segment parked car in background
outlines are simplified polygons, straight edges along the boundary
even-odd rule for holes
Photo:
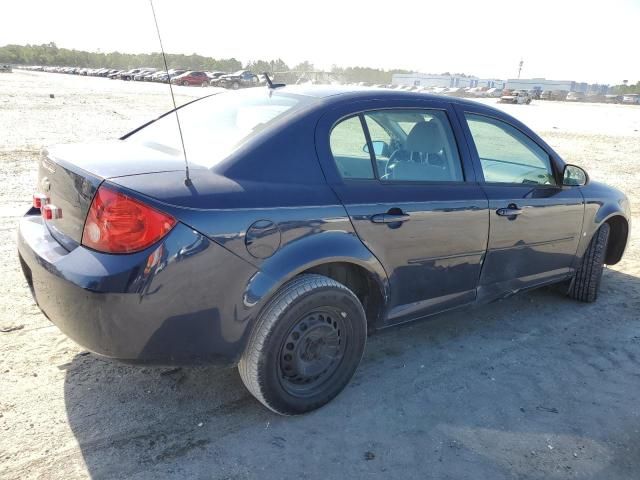
[[[212,72],[206,72],[209,80],[208,85],[215,86],[215,85],[220,77],[227,74],[226,72],[216,71]]]
[[[481,87],[467,87],[469,88],[465,88],[465,90],[466,96],[473,97],[481,97],[485,96],[486,90],[485,88]]]
[[[150,81],[165,83],[168,83],[170,79],[174,78],[186,72],[186,70],[182,69],[170,69],[168,72],[163,70],[156,72],[150,79]]]
[[[166,74],[166,73],[163,69],[159,69],[154,72],[144,77],[143,80],[149,82],[156,81],[156,80],[160,74]]]
[[[204,83],[209,83],[209,78],[204,71],[188,71],[180,75],[171,78],[171,83],[173,84],[185,86],[200,86]]]
[[[133,76],[133,80],[138,81],[143,81],[145,80],[147,76],[151,76],[152,75],[158,71],[158,69],[154,68],[145,68],[147,69],[143,69]]]
[[[256,86],[259,84],[259,79],[254,73],[248,70],[241,70],[234,73],[219,76],[217,80],[210,82],[212,85],[235,90],[240,88]]]
[[[448,96],[461,97],[465,95],[465,92],[463,88],[459,87],[451,87],[447,89],[443,92],[443,94]]]
[[[500,98],[503,94],[503,89],[497,88],[491,88],[486,91],[486,97],[495,98]]]
[[[495,108],[474,101],[392,90],[297,86],[273,89],[259,88],[208,96],[179,107],[183,138],[179,135],[172,111],[111,143],[51,146],[42,153],[33,205],[20,221],[17,246],[20,264],[36,303],[61,330],[89,350],[108,357],[165,364],[211,361],[237,365],[244,384],[261,403],[280,414],[300,414],[325,405],[348,384],[363,354],[368,332],[463,306],[496,300],[530,288],[558,284],[569,297],[582,302],[595,302],[604,266],[619,263],[629,236],[630,203],[623,192],[591,180],[582,168],[567,164],[547,143],[518,120]],[[190,182],[186,184],[182,140],[189,155]]]
[[[0,73],[12,73],[12,68],[11,66],[7,64],[2,64],[4,65],[0,65]]]
[[[134,76],[144,69],[140,68],[136,68],[124,72],[118,75],[118,78],[122,80],[128,81],[133,80]]]
[[[607,97],[603,94],[594,93],[590,93],[585,96],[584,100],[585,102],[594,103],[604,103]]]
[[[540,100],[554,100],[552,101],[564,100],[566,97],[566,92],[563,92],[559,90],[545,90],[541,92],[540,96]]]
[[[622,95],[612,94],[606,94],[605,97],[604,102],[607,103],[613,103],[617,104],[622,103],[623,97]]]
[[[531,99],[536,100],[540,99],[542,91],[542,90],[538,88],[534,88],[527,91],[527,92],[531,98]]]
[[[627,94],[622,97],[622,103],[627,104],[632,104],[636,105],[640,104],[640,94]]]
[[[169,81],[169,75],[165,72],[167,71],[159,71],[150,78],[150,81],[155,82],[168,83]]]
[[[532,99],[528,92],[523,90],[517,90],[519,91],[514,91],[509,94],[500,96],[499,103],[522,104],[530,104]]]
[[[581,102],[585,100],[586,99],[586,95],[584,93],[580,92],[569,92],[566,97],[565,101],[577,102]]]

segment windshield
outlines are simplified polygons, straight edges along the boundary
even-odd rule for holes
[[[291,95],[274,94],[265,89],[252,89],[240,92],[225,92],[201,99],[178,109],[179,118],[184,140],[184,144],[189,162],[210,168],[219,163],[227,157],[241,145],[261,131],[270,127],[286,115],[294,112],[312,101],[311,97]],[[169,113],[138,131],[124,137],[128,141],[139,143],[162,151],[168,154],[183,157],[182,147],[175,114]]]

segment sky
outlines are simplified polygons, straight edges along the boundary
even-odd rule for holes
[[[319,69],[330,69],[332,65],[406,69],[425,73],[460,72],[487,78],[516,78],[519,60],[523,60],[522,78],[541,78],[619,84],[626,79],[633,83],[640,80],[640,0],[575,1],[571,0],[492,1],[446,0],[397,1],[323,0],[319,2],[279,0],[195,1],[153,0],[166,52],[204,55],[219,58],[235,57],[244,63],[250,60],[282,58],[290,67],[307,59]],[[21,0],[0,2],[0,45],[55,42],[60,47],[94,51],[140,53],[160,51],[148,0]]]

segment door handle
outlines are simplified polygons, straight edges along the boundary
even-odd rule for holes
[[[500,208],[496,210],[497,215],[508,217],[514,217],[521,214],[523,210],[518,208],[515,204],[511,204],[506,208]]]
[[[381,213],[372,215],[370,219],[374,223],[383,223],[387,224],[392,223],[396,223],[408,221],[410,218],[410,214],[400,213]]]

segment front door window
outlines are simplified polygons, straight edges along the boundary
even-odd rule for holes
[[[479,156],[485,182],[492,183],[501,183],[543,185],[557,185],[549,155],[539,146],[520,131],[504,122],[485,116],[467,113],[465,116]]]

